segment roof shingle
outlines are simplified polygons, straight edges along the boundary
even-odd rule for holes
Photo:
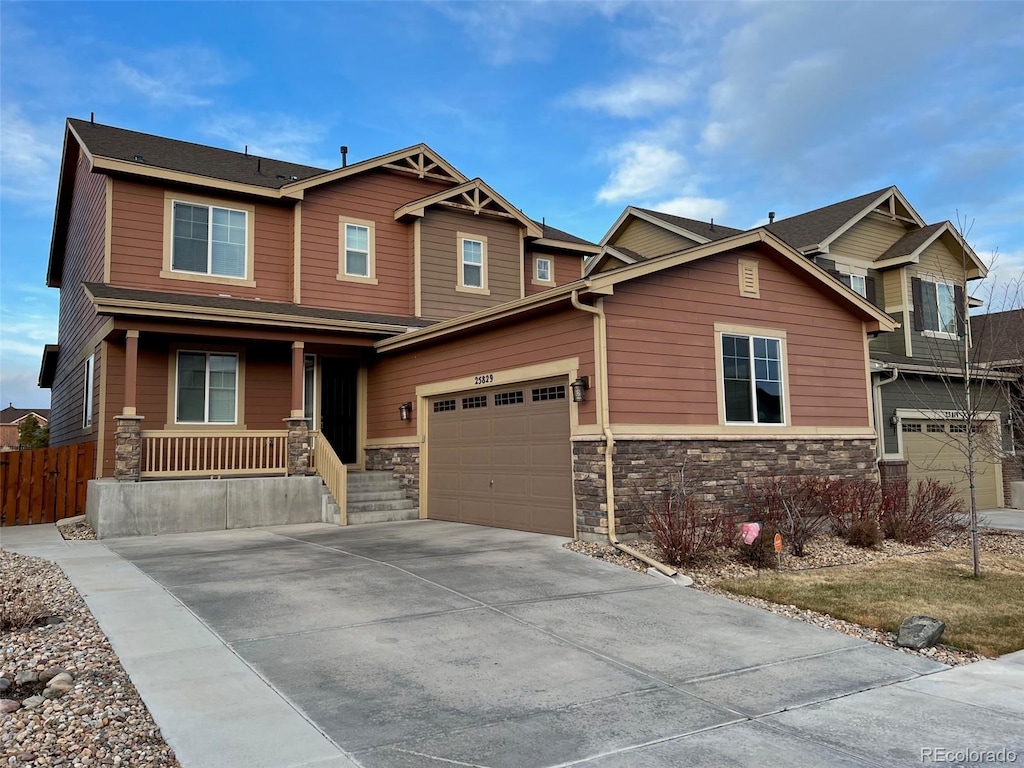
[[[819,244],[872,202],[892,187],[887,187],[866,194],[768,224],[766,229],[779,237],[792,247],[798,250]]]
[[[653,210],[636,207],[636,209],[704,238],[710,241],[720,240],[739,233],[743,230],[693,219],[682,217]]]

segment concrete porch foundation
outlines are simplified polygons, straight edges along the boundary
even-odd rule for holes
[[[321,522],[321,479],[316,476],[295,476],[200,480],[173,480],[120,483],[112,479],[90,480],[87,500],[87,520],[99,538],[193,532]]]

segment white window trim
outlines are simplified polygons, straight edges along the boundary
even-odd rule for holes
[[[954,316],[954,323],[956,323],[956,312],[955,299],[957,283],[951,282],[947,279],[926,274],[911,275],[920,279],[922,283],[930,283],[936,285],[936,316],[939,317],[938,310],[938,286],[943,285],[948,286],[953,290]],[[952,340],[959,340],[962,338],[958,333],[936,330],[925,329],[919,332],[923,337]],[[915,306],[913,310],[915,313],[920,309]]]
[[[239,424],[239,393],[241,386],[241,358],[238,353],[215,350],[189,349],[176,349],[174,359],[174,424],[184,426],[232,427]],[[180,357],[182,353],[189,354],[200,354],[206,356],[206,367],[204,389],[205,421],[183,421],[178,418],[179,406],[178,397],[179,393],[178,378],[180,370]],[[234,416],[234,420],[230,422],[214,422],[209,420],[209,414],[210,400],[209,396],[210,386],[210,368],[209,361],[210,355],[230,356],[235,358]]]
[[[488,284],[488,242],[486,236],[457,232],[456,236],[457,250],[457,280],[456,291],[472,293],[483,295],[490,295]],[[481,286],[466,285],[464,281],[464,243],[467,241],[477,242],[481,244]]]
[[[759,430],[770,430],[790,427],[791,423],[790,383],[788,377],[787,331],[782,330],[738,325],[726,323],[715,323],[714,330],[715,371],[719,421],[720,426],[748,428],[755,427]],[[780,375],[782,390],[782,422],[761,423],[756,421],[756,392],[754,402],[755,421],[730,421],[726,419],[725,388],[722,335],[735,336],[759,337],[779,341]],[[752,388],[755,384],[754,372],[752,368]]]
[[[93,420],[94,377],[95,353],[92,353],[85,361],[83,403],[83,414],[82,429],[91,429]]]
[[[375,222],[346,216],[339,216],[339,258],[337,280],[342,281],[378,285],[375,268]],[[347,272],[347,261],[346,257],[347,247],[347,229],[348,225],[367,228],[368,234],[367,275],[351,274]]]
[[[554,269],[554,260],[551,258],[538,256],[534,255],[533,260],[534,264],[533,275],[531,283],[535,285],[550,286],[555,286]],[[543,261],[548,263],[548,279],[541,278],[539,272],[539,263]]]
[[[317,410],[318,375],[317,355],[312,353],[305,353],[303,359],[303,372],[304,376],[303,385],[303,415],[305,416],[307,403],[306,398],[305,376],[306,364],[311,358],[313,362],[313,385],[312,390],[313,406],[311,412],[309,429],[315,431],[319,422]]]
[[[164,195],[164,225],[163,264],[159,277],[167,279],[256,287],[254,264],[255,240],[255,206],[237,202],[198,196],[182,196],[178,193],[167,191]],[[240,278],[222,275],[181,270],[173,268],[174,214],[175,203],[238,211],[246,214],[246,231],[245,276]],[[208,251],[212,246],[212,237],[208,241]],[[208,221],[208,226],[212,228],[212,215]]]

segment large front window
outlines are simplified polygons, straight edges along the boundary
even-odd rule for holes
[[[923,330],[934,331],[956,335],[958,327],[956,312],[956,291],[954,285],[940,282],[931,282],[922,280],[920,284],[921,288],[921,309],[923,324]]]
[[[177,386],[176,423],[193,423],[232,424],[236,423],[238,355],[233,354],[180,351],[177,356]]]
[[[722,362],[725,411],[726,423],[784,424],[781,343],[779,339],[757,336],[722,334]]]
[[[173,237],[171,267],[175,271],[246,279],[247,249],[247,212],[214,206],[179,202],[173,202]]]

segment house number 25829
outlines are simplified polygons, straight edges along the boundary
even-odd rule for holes
[[[492,383],[494,380],[494,374],[486,374],[484,375],[479,375],[474,377],[474,384],[479,385]]]

